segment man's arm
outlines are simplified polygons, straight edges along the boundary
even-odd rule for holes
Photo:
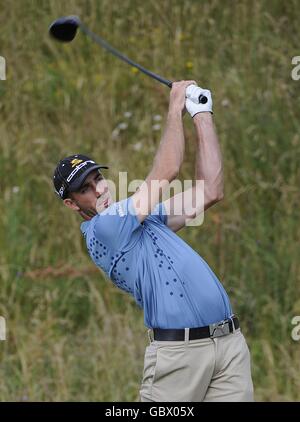
[[[204,193],[202,188],[203,184],[197,185],[183,192],[178,194],[164,202],[167,215],[167,225],[175,232],[185,226],[187,219],[192,219],[222,199],[224,195],[223,190],[224,181],[223,178],[223,169],[221,153],[218,138],[215,129],[211,112],[200,112],[193,117],[193,119],[197,135],[197,148],[196,157],[195,180],[204,180]],[[180,207],[182,210],[182,215],[175,215],[175,210],[177,214]]]
[[[153,166],[149,174],[136,193],[132,195],[133,203],[139,221],[142,222],[151,212],[159,201],[162,193],[169,183],[176,178],[180,169],[183,159],[185,145],[182,116],[185,105],[186,87],[195,81],[183,81],[173,83],[170,95],[170,100],[166,126],[162,139],[155,157]]]
[[[207,112],[196,114],[193,119],[197,135],[196,173],[195,174],[196,180],[204,180],[204,192],[205,206],[207,208],[223,198],[224,194],[223,189],[224,189],[223,166],[221,152],[219,143],[213,120],[212,114]]]

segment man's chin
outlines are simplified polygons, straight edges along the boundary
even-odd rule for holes
[[[106,200],[102,203],[98,203],[97,201],[96,205],[96,212],[99,214],[106,209],[107,209],[110,203],[109,199]]]
[[[86,210],[85,210],[81,208],[79,211],[78,211],[81,216],[86,220],[91,220],[96,214],[97,216],[97,214],[96,210],[90,210],[92,209]]]

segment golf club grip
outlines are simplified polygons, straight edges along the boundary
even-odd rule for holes
[[[206,96],[201,94],[200,94],[198,98],[198,103],[201,104],[199,103],[203,104],[206,104],[208,100]],[[168,85],[171,89],[172,87],[172,81],[170,85]]]

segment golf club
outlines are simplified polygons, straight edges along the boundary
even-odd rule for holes
[[[88,27],[80,20],[78,16],[72,15],[68,16],[59,18],[52,23],[49,28],[50,34],[56,39],[62,42],[71,42],[75,38],[77,31],[78,27],[89,37],[99,45],[120,59],[132,66],[138,69],[145,74],[162,83],[166,85],[170,88],[172,87],[172,82],[166,79],[155,73],[150,71],[121,53],[104,40],[104,39],[90,31]],[[198,99],[198,103],[206,104],[207,100],[207,97],[201,94],[200,94]]]

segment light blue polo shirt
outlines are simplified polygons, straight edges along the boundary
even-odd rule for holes
[[[144,311],[144,321],[146,326],[150,328],[188,328],[204,326],[228,318],[232,315],[232,311],[229,299],[223,287],[214,273],[200,255],[196,252],[167,226],[167,216],[163,203],[158,204],[153,212],[141,224],[136,216],[132,202],[132,196],[113,204],[90,220],[82,223],[81,230],[85,237],[89,253],[94,262],[112,281],[119,288],[132,295],[137,303]]]

